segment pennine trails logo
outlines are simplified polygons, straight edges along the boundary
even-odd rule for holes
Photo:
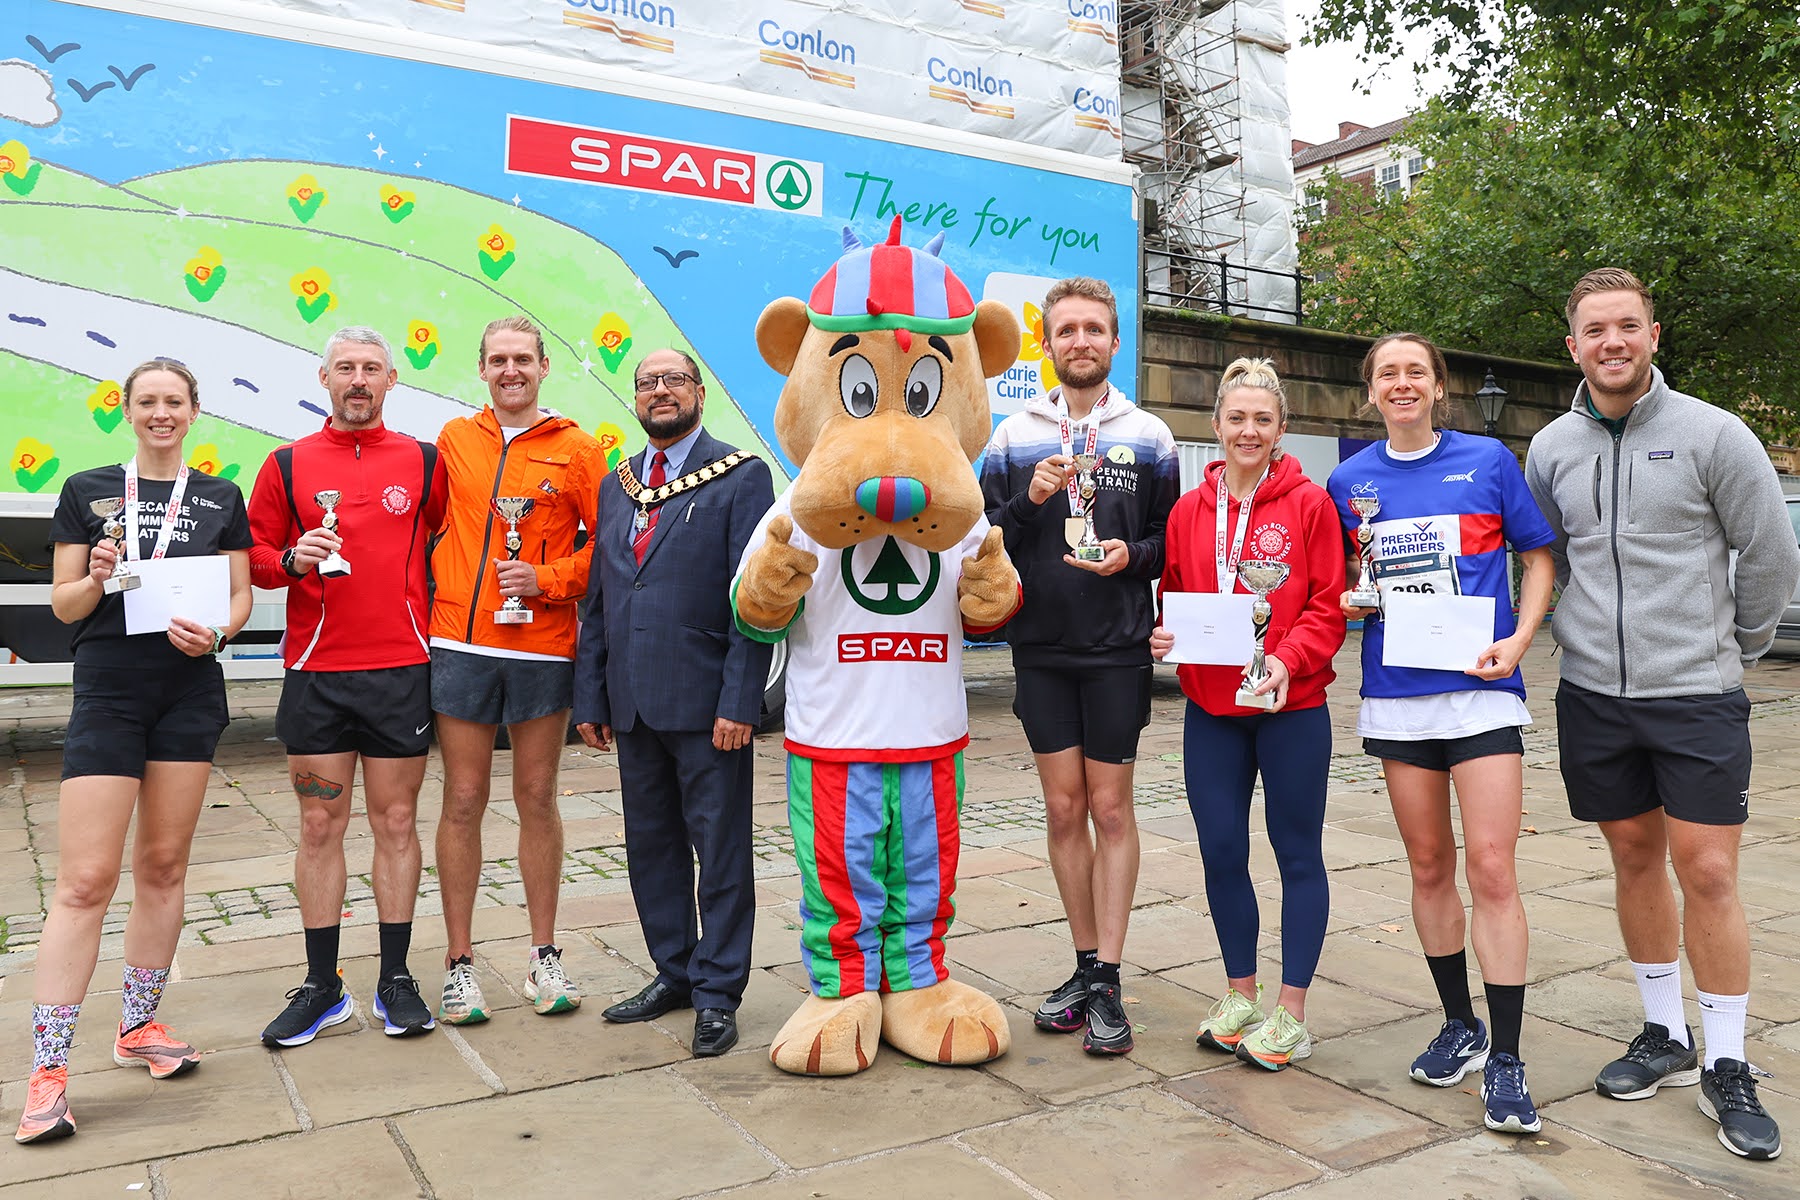
[[[928,92],[929,97],[965,106],[971,113],[1011,120],[1016,116],[1014,106],[997,102],[1013,99],[1015,90],[1010,79],[992,74],[978,67],[966,67],[950,63],[938,56],[933,56],[926,61],[927,75],[931,82]]]
[[[761,62],[796,70],[816,82],[851,89],[856,88],[856,77],[849,72],[822,66],[808,59],[820,59],[846,67],[853,67],[856,62],[856,50],[853,44],[839,41],[820,30],[798,31],[785,28],[773,19],[764,19],[758,23],[757,34],[763,48],[759,55]]]
[[[1115,140],[1122,139],[1120,104],[1117,97],[1084,85],[1076,87],[1071,102],[1074,127],[1106,132]]]
[[[676,16],[673,6],[636,0],[563,0],[567,5],[563,14],[563,23],[608,34],[632,47],[674,54],[675,39],[656,30],[666,30],[672,35],[676,27]]]
[[[1109,45],[1117,47],[1118,6],[1112,3],[1094,3],[1087,0],[1066,0],[1067,15],[1067,27],[1070,33],[1098,36]]]
[[[516,115],[508,115],[503,167],[509,173],[673,195],[816,216],[822,213],[822,166],[819,162],[668,139],[645,134],[583,126]]]

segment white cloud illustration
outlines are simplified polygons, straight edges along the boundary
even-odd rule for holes
[[[54,95],[54,84],[50,75],[34,65],[19,59],[0,61],[0,119],[16,121],[39,129],[57,123],[62,114]]]

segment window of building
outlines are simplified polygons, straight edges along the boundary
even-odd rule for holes
[[[1378,180],[1380,190],[1385,193],[1391,194],[1399,192],[1403,189],[1401,170],[1401,164],[1397,162],[1381,165],[1379,172]]]
[[[1407,160],[1406,168],[1409,181],[1415,181],[1423,174],[1426,165],[1424,155],[1414,155]]]

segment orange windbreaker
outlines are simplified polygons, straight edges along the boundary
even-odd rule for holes
[[[472,416],[448,421],[436,440],[449,482],[444,522],[430,559],[435,586],[429,636],[475,645],[573,658],[578,634],[578,605],[587,591],[592,541],[575,550],[578,525],[594,530],[598,486],[607,469],[598,442],[571,419],[547,415],[507,443],[490,405]],[[542,595],[523,599],[535,618],[527,624],[497,625],[491,615],[502,603],[493,560],[505,558],[506,523],[492,512],[490,500],[501,496],[533,498],[535,506],[519,526],[522,543],[519,558],[534,564]]]

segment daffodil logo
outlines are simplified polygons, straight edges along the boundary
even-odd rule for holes
[[[425,370],[437,356],[440,350],[439,335],[434,324],[428,321],[416,320],[410,322],[404,351],[407,358],[415,369]]]
[[[224,284],[227,273],[219,251],[209,246],[202,246],[195,257],[187,262],[185,269],[184,282],[189,292],[197,301],[204,303],[210,300]]]
[[[383,185],[380,190],[380,195],[383,214],[391,223],[398,224],[412,214],[416,206],[416,198],[413,192],[401,191],[390,185]]]
[[[1046,393],[1058,385],[1058,379],[1049,355],[1044,326],[1043,314],[1035,304],[1027,302],[1024,306],[1024,317],[1019,358],[1021,362],[1035,362],[1042,388]]]
[[[42,164],[33,161],[28,148],[18,140],[10,140],[0,145],[0,178],[11,193],[23,196],[30,193],[35,187],[41,174]]]
[[[95,423],[103,432],[110,433],[117,429],[123,419],[121,384],[112,380],[105,380],[100,383],[87,399],[87,406]]]
[[[619,425],[606,421],[597,427],[594,435],[603,453],[604,459],[609,470],[614,470],[624,453],[624,434]]]
[[[15,477],[24,489],[33,493],[40,491],[53,480],[60,466],[60,461],[56,458],[52,447],[27,436],[16,444],[11,463]]]
[[[197,447],[187,463],[191,468],[227,481],[232,480],[238,475],[240,468],[238,463],[224,464],[218,447],[210,442]]]
[[[609,371],[616,374],[632,345],[631,331],[627,322],[617,312],[606,312],[592,332],[594,342],[603,362]]]
[[[287,193],[288,205],[302,223],[309,223],[329,197],[327,191],[319,186],[316,179],[311,174],[303,174],[290,183]]]
[[[516,261],[515,239],[497,223],[490,225],[486,233],[478,239],[479,250],[478,261],[483,273],[491,280],[498,281]]]
[[[337,300],[331,289],[331,279],[325,271],[317,267],[310,267],[290,279],[290,287],[296,296],[296,308],[307,323],[311,324],[325,313],[336,307]]]

